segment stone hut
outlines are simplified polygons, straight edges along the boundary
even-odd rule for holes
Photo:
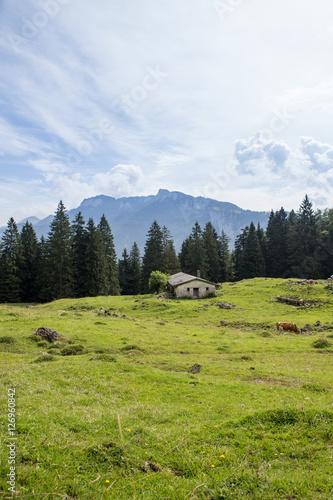
[[[213,295],[216,293],[217,284],[203,279],[200,276],[200,271],[198,271],[197,276],[193,276],[182,272],[172,275],[168,281],[169,287],[173,293],[177,298],[186,297],[194,299],[204,298],[208,296]]]

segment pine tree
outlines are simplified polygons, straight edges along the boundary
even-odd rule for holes
[[[74,289],[74,293],[76,297],[83,297],[86,286],[86,263],[87,241],[87,231],[85,226],[85,222],[81,212],[78,212],[72,225],[73,237],[73,267]]]
[[[266,235],[265,231],[261,228],[260,223],[258,223],[256,232],[258,239],[261,252],[261,253],[263,260],[260,265],[262,266],[261,269],[261,276],[265,276],[266,274],[266,268],[267,248],[267,242]]]
[[[276,212],[271,211],[266,232],[267,249],[266,258],[266,275],[270,277],[283,277],[288,267],[288,247],[287,243],[288,239],[289,224],[287,214],[283,208]]]
[[[122,254],[122,259],[120,259],[118,263],[119,277],[119,283],[122,295],[132,295],[132,285],[131,287],[132,275],[131,266],[129,257],[126,247]]]
[[[161,272],[171,275],[175,274],[180,272],[180,263],[176,254],[173,240],[171,236],[170,232],[165,225],[162,229],[163,250],[163,254],[164,266]]]
[[[36,255],[36,264],[37,286],[37,300],[43,302],[48,301],[47,290],[48,283],[47,262],[47,247],[45,239],[43,235],[38,243]]]
[[[229,247],[230,238],[226,234],[223,230],[220,239],[219,251],[220,267],[220,273],[219,282],[228,282],[233,280],[233,266],[231,254]]]
[[[87,230],[85,236],[86,242],[85,246],[86,250],[85,257],[85,269],[84,273],[85,279],[85,283],[83,289],[83,296],[88,296],[109,295],[108,265],[104,243],[101,232],[96,227],[92,218],[90,218],[87,224]]]
[[[218,282],[220,278],[221,274],[220,255],[220,243],[218,237],[218,235],[211,222],[208,222],[205,227],[203,233],[203,242],[207,259],[207,269],[206,273],[207,279],[213,282]]]
[[[38,240],[32,224],[27,221],[23,227],[20,234],[21,248],[21,257],[19,265],[19,275],[21,283],[21,298],[23,302],[31,301],[32,302],[37,302],[39,292],[37,282],[38,276],[37,274],[38,270]]]
[[[141,292],[141,278],[142,270],[140,252],[138,246],[135,241],[130,252],[129,259],[130,263],[131,279],[131,294],[136,295]]]
[[[249,232],[249,227],[247,226],[243,228],[241,233],[236,237],[235,242],[234,250],[232,254],[233,266],[234,266],[235,278],[237,281],[242,279],[245,277],[242,275],[243,269],[242,270],[243,260],[243,253],[245,245],[246,240]]]
[[[290,230],[289,237],[289,243],[290,251],[289,262],[291,266],[291,270],[293,275],[303,278],[311,278],[317,273],[320,267],[320,263],[316,260],[315,252],[319,245],[319,241],[316,218],[312,208],[312,204],[309,200],[308,196],[306,195],[296,215],[295,222]]]
[[[330,277],[333,273],[333,209],[326,209],[322,211],[318,209],[316,216],[319,238],[319,243],[318,248],[315,252],[315,256],[320,264],[320,268],[318,271],[317,279],[318,278],[324,279]]]
[[[143,264],[142,269],[142,289],[145,293],[149,293],[149,281],[150,275],[152,271],[161,271],[164,267],[163,237],[162,231],[156,220],[152,224],[148,232],[146,241],[144,249]]]
[[[50,225],[50,229],[46,243],[46,270],[48,277],[48,281],[43,295],[49,300],[72,297],[74,293],[73,288],[73,268],[72,245],[72,232],[69,220],[64,204],[60,200],[54,218]]]
[[[195,276],[197,275],[197,271],[200,271],[202,279],[207,277],[207,256],[204,244],[202,231],[200,226],[198,222],[196,222],[192,229],[192,232],[188,239],[184,268],[185,272]]]
[[[114,242],[114,238],[109,224],[104,214],[103,214],[97,227],[101,234],[103,239],[106,257],[107,265],[107,276],[109,283],[109,295],[119,295],[120,289],[118,277],[117,258]]]
[[[244,248],[242,253],[240,274],[241,274],[242,279],[246,279],[264,276],[265,272],[265,264],[261,249],[257,231],[252,221],[244,244]]]
[[[184,272],[185,272],[186,261],[188,253],[189,241],[189,237],[188,237],[182,242],[181,249],[178,255],[178,259],[180,263],[181,270]]]
[[[1,251],[0,258],[0,302],[19,302],[21,299],[20,295],[21,289],[21,284],[19,274],[19,265],[22,259],[22,254],[21,250],[20,237],[15,220],[10,218],[1,240],[0,251]]]

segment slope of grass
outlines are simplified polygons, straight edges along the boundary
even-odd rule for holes
[[[217,297],[198,301],[158,299],[154,296],[124,297],[101,297],[59,301],[43,305],[0,305],[0,395],[3,410],[0,415],[2,432],[0,496],[9,496],[5,478],[8,473],[8,420],[6,406],[8,388],[16,388],[17,485],[18,498],[171,499],[328,499],[333,497],[332,449],[333,391],[333,346],[332,292],[320,281],[313,286],[293,285],[290,281],[264,278],[223,285]],[[51,344],[30,336],[41,325],[56,330],[74,343]],[[309,323],[313,329],[302,335],[278,333],[275,328],[276,321],[292,321],[299,327]],[[306,299],[313,304],[308,307],[296,307],[276,302],[277,295]],[[313,344],[321,338],[329,342],[322,348],[315,348]],[[222,301],[236,306],[223,310],[218,304]],[[190,372],[193,364],[202,365],[198,373]],[[102,308],[111,313],[97,312]],[[319,320],[322,326],[313,326]]]

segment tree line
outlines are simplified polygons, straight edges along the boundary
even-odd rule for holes
[[[263,276],[274,277],[326,278],[332,274],[333,209],[319,210],[315,213],[306,195],[299,209],[288,213],[282,208],[277,212],[271,211],[266,231],[252,223],[244,228],[236,238],[234,250],[229,249],[230,240],[224,231],[219,235],[211,223],[207,223],[203,229],[195,222],[191,233],[183,242],[177,256],[172,237],[167,227],[160,227],[156,220],[149,229],[142,257],[135,241],[129,251],[125,248],[120,259],[117,260],[112,232],[104,214],[96,226],[92,218],[85,222],[80,211],[77,215],[71,224],[62,200],[58,206],[47,237],[38,239],[31,223],[27,221],[20,232],[13,218],[9,220],[0,244],[0,302],[44,302],[64,298],[74,298],[103,295],[133,295],[149,292],[149,277],[154,270],[171,275],[181,271],[194,275],[199,269],[203,278],[216,283]]]

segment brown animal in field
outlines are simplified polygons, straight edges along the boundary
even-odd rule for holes
[[[299,334],[301,333],[296,324],[289,322],[277,322],[276,325],[277,329],[280,330],[292,331],[293,332]]]

